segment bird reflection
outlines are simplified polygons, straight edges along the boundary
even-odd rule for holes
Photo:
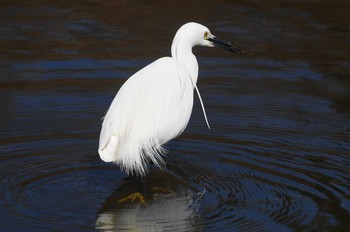
[[[200,196],[195,189],[176,177],[156,170],[152,170],[146,180],[143,184],[144,190],[143,194],[146,201],[146,206],[137,201],[131,202],[120,202],[121,199],[138,189],[138,182],[136,178],[132,177],[128,177],[124,179],[124,183],[118,187],[102,206],[101,210],[97,213],[96,228],[102,231],[162,231],[166,230],[177,231],[201,231],[200,224],[201,218],[198,213],[199,205],[197,201]]]

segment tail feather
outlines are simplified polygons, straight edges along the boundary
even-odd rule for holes
[[[110,139],[109,140],[104,146],[105,147],[100,147],[98,151],[101,159],[105,162],[112,162],[116,161],[117,156],[116,153],[118,145],[119,139],[117,135],[111,135]]]

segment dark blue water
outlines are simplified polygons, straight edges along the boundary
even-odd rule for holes
[[[335,231],[350,231],[350,58],[350,27],[349,4],[340,0],[332,3],[308,1],[301,3],[273,1],[269,3],[214,1],[177,2],[79,1],[64,2],[46,1],[27,2],[1,1],[0,6],[0,97],[1,101],[0,128],[0,231]],[[151,170],[144,184],[147,207],[137,202],[128,204],[117,201],[138,189],[137,180],[128,177],[117,168],[100,160],[97,151],[101,119],[119,88],[130,75],[157,58],[170,55],[171,41],[177,29],[187,21],[197,21],[209,27],[213,34],[224,39],[238,42],[255,53],[250,56],[237,56],[220,49],[195,48],[200,67],[198,83],[212,129],[207,128],[197,99],[189,126],[182,135],[167,145],[167,171]]]

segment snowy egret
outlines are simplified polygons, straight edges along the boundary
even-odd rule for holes
[[[240,48],[238,44],[234,44],[220,40],[211,33],[208,28],[198,23],[190,22],[181,26],[175,35],[171,48],[171,57],[164,57],[157,60],[143,68],[130,77],[121,87],[111,104],[103,120],[98,151],[101,159],[106,162],[114,162],[130,175],[146,176],[149,162],[153,162],[158,168],[165,168],[165,163],[161,156],[166,152],[162,145],[181,134],[185,129],[192,113],[194,89],[197,92],[208,128],[210,128],[200,94],[196,84],[198,76],[198,62],[191,49],[195,46],[205,46],[210,47],[219,46],[235,53],[241,53],[248,52]]]

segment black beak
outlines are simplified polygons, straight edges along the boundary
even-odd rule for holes
[[[237,53],[240,54],[244,53],[249,54],[253,54],[250,51],[240,48],[239,44],[237,43],[232,44],[231,42],[227,42],[219,39],[216,37],[208,38],[208,40],[212,42],[215,45],[223,48],[231,52]]]

